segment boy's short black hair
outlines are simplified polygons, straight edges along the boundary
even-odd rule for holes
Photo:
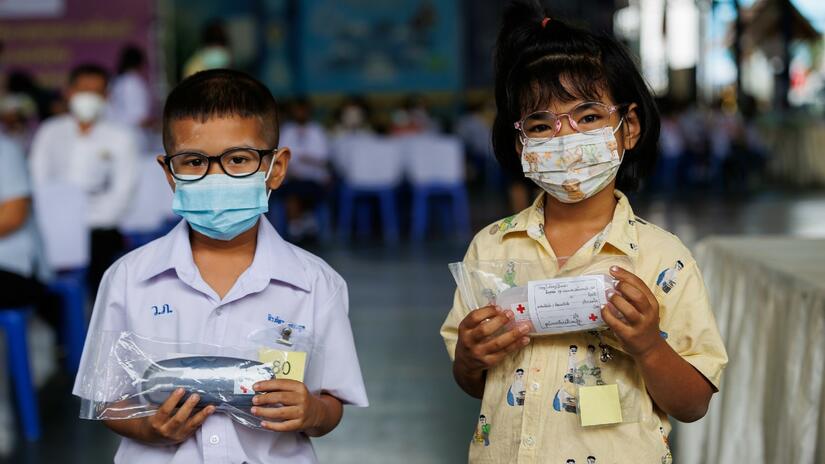
[[[89,75],[95,75],[101,77],[104,81],[104,83],[108,84],[109,78],[109,74],[107,70],[101,66],[93,63],[84,63],[73,68],[70,72],[68,80],[69,86],[73,85],[80,76]]]
[[[640,138],[633,149],[626,150],[617,176],[616,187],[621,190],[632,191],[638,189],[641,180],[652,172],[658,153],[657,148],[660,126],[659,115],[652,95],[629,52],[611,36],[592,32],[557,19],[543,9],[537,0],[512,1],[504,13],[495,51],[495,94],[497,112],[493,127],[493,145],[496,157],[505,170],[520,177],[523,173],[516,143],[518,133],[513,124],[532,111],[543,109],[552,101],[569,102],[579,99],[598,101],[607,91],[616,104],[635,104],[641,128]]]
[[[277,105],[270,91],[260,82],[243,72],[226,69],[212,69],[199,72],[185,79],[174,88],[167,98],[163,113],[163,147],[169,155],[175,141],[171,129],[171,123],[177,120],[192,119],[201,122],[214,118],[237,116],[243,118],[255,118],[259,120],[268,148],[277,148],[279,138]]]

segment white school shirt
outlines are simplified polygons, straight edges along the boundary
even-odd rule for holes
[[[150,115],[151,98],[148,86],[139,72],[132,70],[114,78],[110,88],[105,116],[108,120],[131,127],[138,128]]]
[[[137,150],[134,132],[128,128],[103,120],[96,121],[88,133],[81,134],[76,120],[70,115],[60,115],[49,119],[42,124],[33,139],[30,157],[30,170],[35,190],[39,185],[63,181],[79,187],[88,194],[88,210],[87,223],[92,228],[116,228],[130,204],[137,178]]]
[[[348,316],[348,296],[346,282],[321,259],[283,240],[267,220],[261,219],[258,233],[257,246],[252,264],[238,279],[223,300],[202,279],[192,257],[188,224],[183,220],[167,235],[128,254],[113,264],[103,277],[73,393],[88,400],[93,395],[88,386],[99,380],[100,369],[95,360],[104,331],[128,331],[140,336],[179,341],[234,346],[244,345],[250,333],[273,326],[273,321],[288,321],[305,326],[314,333],[315,347],[307,369],[307,385],[311,392],[325,391],[347,404],[364,407],[368,404]],[[182,464],[205,463],[316,463],[317,459],[308,437],[301,433],[278,433],[248,428],[232,421],[227,415],[215,412],[192,437],[177,446],[148,445],[124,437],[115,457],[115,463],[167,463]],[[169,305],[171,312],[155,316],[153,306]]]
[[[314,122],[308,122],[302,125],[289,121],[280,128],[280,147],[289,147],[291,154],[291,160],[289,168],[289,176],[296,179],[323,183],[327,181],[329,176],[327,168],[313,163],[328,162],[330,158],[330,148],[325,131],[320,125]]]

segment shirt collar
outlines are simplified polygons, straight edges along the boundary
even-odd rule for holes
[[[607,243],[627,256],[635,258],[638,254],[638,237],[637,222],[631,206],[626,196],[618,190],[614,190],[617,203],[611,223],[606,227],[606,238],[602,241],[598,237],[593,247],[600,253]],[[499,236],[500,241],[511,234],[521,232],[536,240],[544,236],[544,203],[546,194],[542,192],[530,207],[515,215],[501,221],[499,225],[502,232]]]
[[[298,257],[292,246],[283,239],[266,219],[262,218],[259,223],[256,249],[252,264],[239,278],[239,282],[247,292],[261,291],[271,280],[280,281],[304,291],[310,292],[309,280],[303,263]],[[192,256],[188,224],[183,220],[165,236],[159,239],[143,267],[136,270],[139,280],[147,280],[173,269],[180,279],[191,284],[198,272]]]

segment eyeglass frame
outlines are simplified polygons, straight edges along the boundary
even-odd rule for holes
[[[567,117],[568,123],[572,129],[578,133],[585,133],[589,131],[580,131],[577,124],[572,118],[571,113],[577,108],[583,105],[592,104],[597,104],[608,108],[608,118],[618,111],[622,108],[631,105],[626,103],[621,104],[607,105],[605,103],[594,101],[586,101],[575,106],[572,110],[565,113],[557,113],[547,110],[542,110],[529,113],[519,121],[513,123],[514,127],[524,139],[539,140],[544,139],[548,140],[553,138],[561,131],[562,125],[562,117]],[[548,137],[529,137],[525,134],[523,129],[525,121],[532,116],[541,113],[547,113],[556,116],[557,123],[552,136]],[[611,126],[608,120],[606,127]]]
[[[279,150],[279,147],[268,149],[259,149],[248,147],[231,147],[217,155],[209,155],[198,152],[182,152],[171,155],[167,154],[164,158],[164,163],[173,177],[178,180],[192,182],[201,180],[208,175],[209,171],[214,160],[215,160],[223,172],[227,175],[233,178],[244,178],[253,175],[259,171],[263,162],[264,156],[273,155]],[[246,174],[237,175],[229,173],[220,161],[223,156],[236,151],[245,151],[255,151],[259,156],[258,166],[253,170]],[[207,162],[207,168],[203,175],[195,179],[181,179],[175,173],[171,165],[172,158],[185,155],[197,155],[206,158]]]

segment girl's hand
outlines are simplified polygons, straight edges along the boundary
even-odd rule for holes
[[[208,417],[215,411],[215,407],[211,405],[194,414],[193,411],[199,400],[199,396],[195,394],[190,395],[177,412],[173,411],[185,394],[184,389],[178,387],[160,407],[154,415],[148,417],[144,423],[147,428],[143,435],[150,442],[169,445],[181,443],[192,436]]]
[[[643,358],[664,342],[660,335],[659,328],[659,305],[657,300],[645,283],[638,277],[632,273],[616,266],[610,268],[611,275],[620,281],[616,288],[617,292],[610,297],[607,304],[602,310],[602,318],[612,330],[627,352],[636,359]]]
[[[508,355],[526,346],[530,340],[527,336],[529,328],[526,324],[520,324],[501,334],[495,335],[500,329],[512,321],[514,317],[513,312],[508,310],[500,313],[494,306],[488,306],[470,312],[458,326],[458,337],[455,355],[455,363],[466,372],[478,373],[488,369],[498,364]]]
[[[305,431],[319,428],[325,423],[325,407],[321,399],[310,393],[304,383],[293,380],[282,379],[265,381],[254,384],[253,389],[257,392],[267,392],[253,397],[254,406],[251,410],[252,414],[265,419],[261,424],[266,429],[279,432],[290,432]]]

